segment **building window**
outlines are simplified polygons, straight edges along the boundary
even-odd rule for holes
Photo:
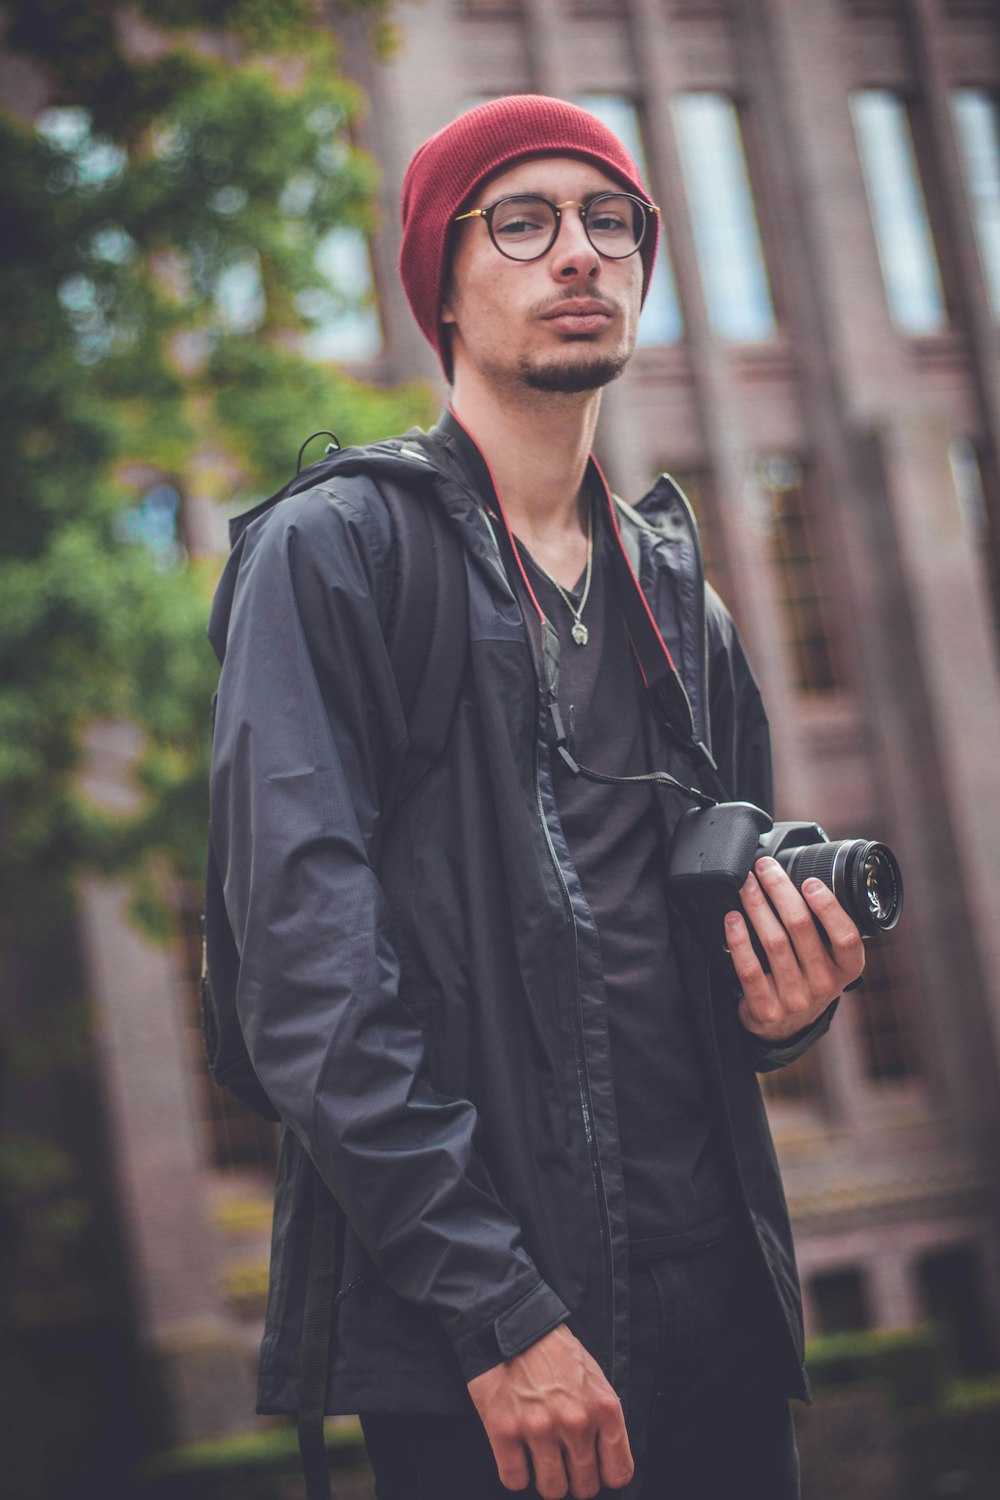
[[[314,325],[303,341],[303,349],[307,356],[318,361],[352,362],[375,358],[382,350],[382,332],[374,295],[374,288],[367,239],[360,229],[340,226],[324,237],[317,256],[318,264],[328,283],[327,291],[311,290],[299,298],[300,310]]]
[[[894,934],[888,932],[866,946],[866,965],[862,985],[844,998],[853,1007],[866,1077],[874,1084],[892,1084],[920,1076],[923,1072],[911,1000],[906,993]]]
[[[916,1269],[925,1316],[948,1333],[961,1370],[968,1375],[981,1375],[997,1367],[987,1302],[984,1296],[979,1258],[970,1246],[954,1246],[925,1256],[918,1263]]]
[[[206,1155],[211,1166],[229,1171],[244,1169],[273,1173],[277,1158],[278,1127],[228,1091],[216,1085],[209,1071],[205,1055],[200,1008],[200,981],[202,957],[200,891],[184,895],[178,912],[180,980],[187,1008],[190,1052],[194,1073],[195,1101],[206,1147]]]
[[[684,329],[664,225],[661,218],[660,243],[652,278],[639,321],[637,343],[639,347],[673,344],[681,338]],[[639,166],[644,182],[650,182],[635,103],[621,95],[593,93],[576,96],[573,102],[594,115],[617,136]]]
[[[886,90],[860,90],[852,96],[851,107],[888,304],[893,323],[905,334],[918,335],[937,333],[945,326],[947,318],[938,263],[919,174],[910,123],[904,101]]]
[[[962,88],[952,91],[951,104],[984,276],[994,318],[1000,319],[1000,109],[996,98],[983,89]]]
[[[771,496],[771,556],[782,605],[786,641],[793,660],[797,687],[805,693],[826,693],[844,686],[835,620],[837,610],[823,565],[820,545],[812,514],[810,483],[795,458],[776,456],[761,460],[757,466],[758,484]]]
[[[760,341],[774,336],[776,323],[738,115],[733,101],[720,93],[692,92],[679,95],[673,104],[685,186],[711,327],[722,338],[735,341]]]
[[[862,1273],[857,1268],[845,1268],[840,1270],[819,1275],[811,1279],[809,1286],[820,1332],[825,1335],[864,1330],[873,1326],[866,1286]]]

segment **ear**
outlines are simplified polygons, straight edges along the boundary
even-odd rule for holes
[[[452,288],[450,284],[442,297],[439,320],[443,324],[453,324],[457,321],[452,304]]]

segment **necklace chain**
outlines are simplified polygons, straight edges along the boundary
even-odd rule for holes
[[[572,638],[577,645],[585,647],[589,638],[589,630],[581,618],[588,599],[591,585],[593,564],[593,522],[592,507],[588,506],[587,562],[584,583],[579,606],[574,605],[571,596],[536,558],[524,547],[525,554],[542,575],[554,586],[570,611],[574,621],[571,631]]]

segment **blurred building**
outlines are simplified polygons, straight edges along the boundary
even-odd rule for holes
[[[966,1364],[981,1367],[1000,1352],[1000,1270],[997,1184],[1000,1111],[1000,931],[994,908],[1000,865],[1000,708],[996,652],[1000,530],[1000,9],[990,0],[423,0],[394,9],[401,42],[389,65],[372,65],[362,45],[351,45],[347,62],[370,95],[364,140],[383,166],[384,231],[370,248],[382,337],[370,326],[369,367],[387,379],[437,370],[408,313],[395,273],[400,179],[413,146],[465,107],[503,92],[542,91],[573,99],[603,117],[640,158],[663,216],[664,246],[630,369],[606,394],[598,447],[615,488],[635,500],[661,468],[679,478],[699,512],[710,574],[739,621],[773,718],[781,815],[819,821],[831,836],[882,837],[900,853],[908,898],[901,928],[870,947],[868,974],[819,1048],[765,1085],[796,1230],[810,1332],[909,1324],[934,1316],[951,1323]]]
[[[879,836],[900,853],[908,891],[899,932],[871,947],[865,985],[844,999],[830,1036],[801,1063],[765,1084],[795,1225],[810,1332],[904,1326],[935,1317],[951,1324],[966,1368],[986,1369],[1000,1352],[1000,918],[1000,706],[996,657],[1000,576],[1000,17],[995,0],[423,0],[395,7],[398,47],[388,62],[373,62],[363,17],[333,22],[370,103],[361,138],[382,166],[383,229],[370,244],[343,232],[329,241],[331,271],[374,298],[368,312],[343,316],[315,338],[314,350],[380,382],[439,373],[409,314],[395,272],[400,179],[414,145],[469,105],[502,92],[543,91],[574,99],[604,117],[641,158],[663,215],[664,245],[630,371],[607,391],[598,448],[615,488],[635,500],[662,468],[684,484],[701,519],[710,574],[738,618],[773,718],[782,815],[820,821],[831,836]],[[180,1437],[247,1422],[265,1282],[273,1134],[206,1082],[196,1024],[197,906],[172,954],[152,955],[126,925],[121,890],[95,882],[84,892],[84,962],[102,1009],[100,1064],[140,1341],[158,1364]],[[115,798],[131,747],[117,730],[94,751],[95,795]]]

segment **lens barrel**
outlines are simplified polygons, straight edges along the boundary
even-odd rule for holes
[[[816,877],[831,889],[864,936],[871,936],[895,927],[902,909],[903,889],[900,867],[887,845],[859,839],[835,842],[812,843],[782,850],[775,856],[800,892],[806,879]]]

